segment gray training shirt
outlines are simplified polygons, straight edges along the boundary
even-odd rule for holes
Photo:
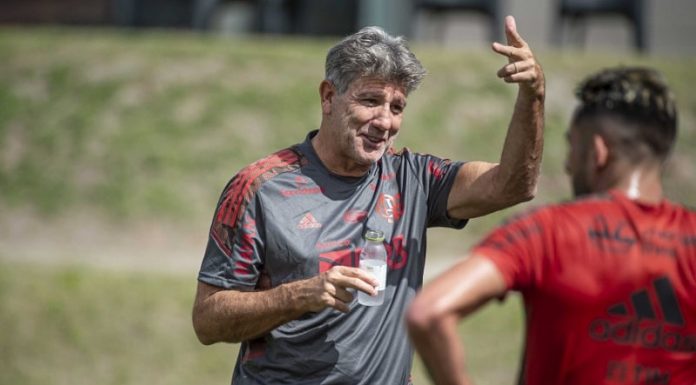
[[[406,148],[397,154],[390,150],[362,177],[355,178],[336,176],[325,168],[314,151],[310,141],[317,131],[312,131],[304,142],[271,155],[244,168],[227,185],[218,204],[198,279],[208,284],[228,289],[249,290],[270,288],[289,282],[313,277],[335,265],[358,266],[363,234],[368,229],[383,230],[388,257],[388,271],[384,305],[369,307],[358,304],[356,295],[347,314],[329,308],[317,313],[308,313],[298,319],[282,325],[260,338],[242,343],[232,381],[236,385],[259,384],[386,384],[409,384],[412,352],[403,320],[405,309],[422,283],[426,246],[426,228],[432,226],[463,227],[467,222],[448,218],[446,211],[448,194],[461,163],[409,152]]]

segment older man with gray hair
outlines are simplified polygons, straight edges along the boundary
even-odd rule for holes
[[[194,330],[202,343],[242,342],[232,384],[409,384],[412,352],[403,322],[404,311],[422,283],[426,245],[426,229],[432,226],[463,227],[468,220],[533,198],[542,150],[544,85],[543,73],[527,44],[517,33],[513,17],[506,18],[507,45],[493,43],[493,50],[509,60],[496,74],[506,82],[519,84],[519,91],[500,162],[454,162],[441,158],[392,148],[400,128],[408,94],[417,88],[426,71],[401,38],[396,38],[375,27],[367,27],[332,47],[327,55],[325,79],[319,85],[322,117],[319,129],[308,134],[304,142],[275,153],[246,167],[231,179],[218,202],[198,280],[198,289],[193,311]],[[383,232],[387,268],[385,282],[358,268],[364,233],[369,229]],[[381,306],[363,306],[353,298],[357,291],[385,298]]]

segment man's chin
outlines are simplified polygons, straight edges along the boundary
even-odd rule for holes
[[[364,149],[358,152],[358,155],[360,159],[360,163],[369,164],[375,163],[381,159],[385,152],[384,147],[379,149],[367,151]]]
[[[379,159],[367,158],[361,158],[355,162],[357,163],[357,164],[363,167],[369,167],[376,163]]]

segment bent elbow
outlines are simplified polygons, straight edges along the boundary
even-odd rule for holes
[[[214,326],[208,321],[209,319],[205,312],[198,306],[194,306],[192,317],[192,323],[195,334],[200,343],[207,346],[222,341],[218,337],[214,331]]]
[[[206,336],[197,333],[198,340],[202,345],[209,346],[217,342],[212,339],[206,337]]]
[[[200,319],[201,318],[194,313],[192,321],[194,331],[197,338],[201,344],[206,345],[211,345],[216,342],[210,335]]]
[[[536,196],[537,190],[537,185],[538,184],[534,183],[529,185],[524,189],[520,195],[520,203],[529,201],[533,200]]]
[[[229,330],[222,330],[221,327],[207,321],[205,317],[194,313],[193,320],[193,328],[197,338],[200,343],[207,346],[220,342],[233,343],[239,343],[244,341],[245,339],[237,333],[233,333]]]
[[[438,315],[432,306],[418,299],[416,299],[409,307],[406,314],[406,323],[410,335],[414,337],[421,336],[426,334],[433,329],[433,327],[438,321]]]
[[[203,345],[208,346],[213,344],[217,341],[212,338],[208,335],[204,333],[197,330],[196,331],[196,335],[198,339],[199,342]]]
[[[537,180],[535,178],[531,180],[523,180],[518,183],[508,183],[506,186],[503,200],[504,201],[503,206],[508,207],[521,203],[531,201],[536,197],[537,189]]]

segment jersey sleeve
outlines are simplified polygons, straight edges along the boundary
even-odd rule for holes
[[[235,178],[221,195],[209,233],[208,242],[197,280],[205,283],[227,289],[247,289],[254,288],[259,280],[263,266],[264,242],[261,236],[263,223],[258,196],[254,195],[244,194],[236,187]]]
[[[549,249],[543,245],[550,242],[552,228],[547,221],[547,212],[542,210],[518,216],[494,230],[481,242],[472,249],[472,255],[478,255],[490,259],[496,266],[504,278],[509,289],[521,291],[534,286],[542,280],[544,272],[544,260]]]
[[[450,191],[454,183],[455,178],[459,169],[463,163],[440,158],[430,155],[420,155],[418,159],[419,174],[423,187],[426,191],[428,208],[428,227],[442,227],[463,228],[468,221],[451,218],[447,213],[447,203]]]

